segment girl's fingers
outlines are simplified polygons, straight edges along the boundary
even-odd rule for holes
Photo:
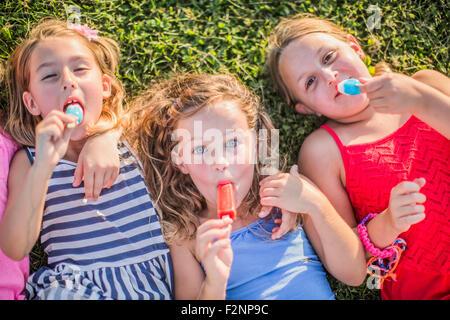
[[[231,231],[231,226],[221,229],[214,228],[207,231],[197,236],[196,249],[198,256],[201,261],[205,255],[207,250],[212,246],[214,242],[223,239],[229,238]]]
[[[409,181],[404,181],[395,186],[392,190],[393,193],[399,195],[415,192],[417,192],[420,190],[420,186],[417,183]]]
[[[231,231],[231,226],[224,228],[214,228],[207,230],[206,231],[202,233],[197,235],[197,245],[201,252],[211,243],[215,240],[229,237],[229,235]]]
[[[426,183],[426,179],[424,178],[417,178],[413,180],[413,182],[418,184],[421,189]]]
[[[94,173],[89,170],[87,166],[85,166],[84,177],[84,183],[85,195],[86,199],[93,199],[93,186],[95,181],[94,180]]]
[[[274,181],[279,180],[282,178],[282,173],[279,173],[275,174],[265,178],[259,182],[260,187],[265,186]]]
[[[275,196],[279,196],[281,193],[283,191],[278,188],[266,187],[264,187],[260,189],[260,195],[261,199],[262,197]]]
[[[77,187],[81,184],[83,175],[83,162],[81,161],[80,160],[77,164],[74,174],[74,180],[72,185],[73,187]]]
[[[272,212],[273,207],[268,206],[267,208],[267,206],[263,206],[260,211],[258,215],[261,218],[263,218],[270,214],[271,210]]]
[[[362,83],[360,84],[365,84],[373,80],[373,78],[369,78],[361,77],[357,79]]]
[[[65,142],[68,142],[72,133],[73,132],[75,128],[73,127],[74,128],[69,128],[67,127],[63,132],[63,137],[62,137]]]
[[[229,219],[210,219],[200,225],[197,230],[197,235],[201,234],[212,228],[223,228],[231,224],[233,220]]]
[[[92,188],[93,192],[92,191],[94,200],[98,200],[99,195],[104,185],[105,180],[104,179],[104,172],[94,170],[94,183]]]
[[[378,90],[383,87],[384,83],[384,79],[381,77],[375,77],[365,83],[364,83],[359,87],[361,93],[370,93]],[[359,81],[362,82],[364,81]]]
[[[52,119],[56,118],[63,122],[65,124],[74,123],[72,122],[76,122],[79,120],[73,115],[64,113],[58,110],[52,110],[48,115],[46,118],[48,119]]]
[[[55,116],[51,117],[49,117],[45,123],[45,125],[52,125],[50,124],[57,126],[58,128],[61,132],[64,131],[65,125],[65,124],[59,117]]]
[[[272,239],[277,239],[278,237],[276,236],[278,231],[280,230],[280,228],[278,225],[276,228],[275,226],[272,230]]]
[[[283,186],[284,179],[278,177],[276,178],[275,178],[268,180],[263,183],[260,182],[260,188],[279,188]]]
[[[260,202],[262,206],[266,206],[279,207],[278,201],[279,203],[279,198],[277,197],[264,197],[263,199],[262,197]]]
[[[399,219],[400,218],[404,218],[405,216],[412,215],[419,213],[424,213],[425,211],[425,207],[422,205],[407,205],[409,206],[404,206],[397,209]]]
[[[202,261],[207,261],[217,256],[220,250],[231,248],[231,239],[229,238],[224,238],[226,239],[221,239],[216,241],[210,245],[206,248]]]
[[[417,192],[413,192],[415,193],[412,193],[400,196],[396,200],[396,204],[399,206],[405,206],[418,203],[423,203],[426,201],[426,197],[424,194]]]
[[[292,228],[294,224],[296,219],[296,215],[285,211],[283,211],[281,222],[281,224],[279,228],[276,232],[272,234],[272,239],[277,239],[288,233],[291,228]]]
[[[425,219],[426,215],[424,214],[426,213],[420,212],[419,213],[411,215],[406,216],[401,218],[402,219],[407,223],[410,224],[414,224],[419,222]]]
[[[103,183],[102,188],[108,188],[110,187],[110,183],[112,175],[113,175],[113,171],[111,170],[106,170],[104,174]]]
[[[41,136],[48,138],[49,140],[56,141],[60,139],[61,137],[62,132],[58,126],[54,124],[52,124],[44,128],[41,128],[40,132],[38,134]]]
[[[208,251],[205,255],[214,254],[212,255],[217,254],[218,251],[224,248],[230,247],[231,243],[231,239],[229,238],[222,238],[224,239],[220,239],[212,243],[210,247],[209,246]]]
[[[113,185],[117,178],[119,174],[120,170],[119,168],[114,168],[116,169],[113,169],[111,174],[110,177],[110,178],[107,183],[106,187],[109,188]]]

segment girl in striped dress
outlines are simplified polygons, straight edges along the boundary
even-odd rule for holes
[[[29,277],[27,287],[27,299],[170,299],[172,295],[172,276],[169,252],[161,233],[160,224],[142,176],[139,163],[124,140],[119,142],[117,148],[120,159],[120,172],[115,182],[102,191],[98,199],[86,201],[82,184],[74,188],[72,183],[78,157],[88,137],[118,128],[123,111],[122,104],[123,88],[114,75],[119,55],[118,46],[113,40],[97,36],[97,32],[85,26],[68,26],[64,22],[49,20],[39,24],[16,50],[9,62],[11,103],[9,113],[9,132],[15,140],[30,146],[16,153],[12,161],[8,185],[9,191],[8,202],[0,229],[0,242],[3,252],[14,260],[20,260],[29,253],[41,233],[42,246],[48,255],[48,265]],[[69,107],[79,108],[82,114],[81,118],[65,113]]]

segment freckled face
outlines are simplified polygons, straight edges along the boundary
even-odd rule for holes
[[[329,118],[337,120],[344,119],[356,115],[367,107],[369,100],[365,94],[353,96],[343,95],[337,92],[336,86],[340,81],[350,78],[371,78],[368,70],[360,56],[362,51],[357,43],[351,41],[347,43],[337,39],[330,35],[321,33],[312,33],[294,40],[286,46],[280,57],[279,65],[281,77],[293,97],[304,104],[313,112],[319,113]]]

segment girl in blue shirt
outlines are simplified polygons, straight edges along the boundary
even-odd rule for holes
[[[299,174],[295,166],[290,173],[278,173],[262,181],[264,165],[255,160],[256,150],[262,151],[265,141],[271,146],[271,132],[274,128],[258,99],[232,75],[188,75],[174,77],[156,84],[134,101],[131,131],[134,135],[133,144],[142,162],[150,194],[156,201],[165,238],[169,245],[173,261],[174,271],[175,299],[333,299],[334,295],[329,286],[322,263],[334,277],[350,285],[360,285],[365,278],[365,259],[360,240],[340,217],[326,198],[311,182]],[[237,215],[235,220],[217,218],[217,186],[225,181],[234,183]],[[261,135],[263,129],[267,130],[267,141],[254,138]]]

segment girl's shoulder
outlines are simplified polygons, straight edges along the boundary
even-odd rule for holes
[[[1,173],[2,177],[5,172],[6,172],[5,179],[9,180],[8,181],[8,187],[13,187],[17,186],[19,189],[22,185],[28,171],[31,166],[31,164],[25,149],[19,149],[14,155],[9,165],[9,167],[5,167],[6,171],[4,171],[2,167]]]
[[[30,160],[26,150],[27,149],[23,148],[17,151],[12,158],[10,165],[10,170],[13,171],[21,170],[30,168],[31,166]]]
[[[340,150],[332,136],[325,128],[319,128],[307,136],[301,146],[298,159],[299,163],[304,161],[311,162],[315,162],[319,161],[322,165],[325,161],[326,163],[335,162],[339,158],[340,154]]]
[[[339,147],[330,133],[323,128],[319,128],[308,136],[304,141],[300,149],[298,157],[298,165],[300,172],[318,184],[318,179],[329,181],[333,179],[337,182],[345,182],[345,170],[343,161]]]
[[[168,245],[170,249],[172,255],[185,256],[183,257],[187,258],[187,256],[194,257],[196,260],[196,252],[195,250],[196,246],[195,239],[190,240],[186,239],[183,240],[177,241],[175,241]]]

